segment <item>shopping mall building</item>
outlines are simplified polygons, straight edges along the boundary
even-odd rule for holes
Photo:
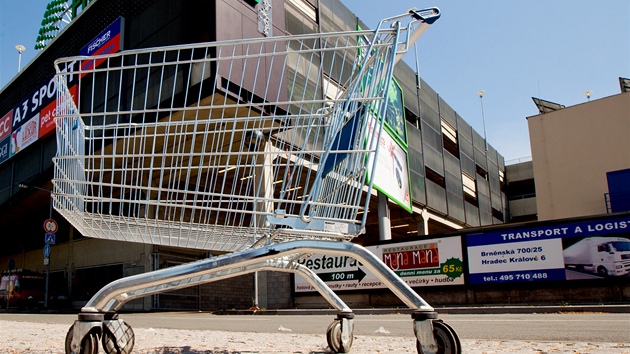
[[[326,32],[350,31],[368,27],[338,0],[217,0],[213,1],[137,0],[75,1],[76,17],[11,81],[0,92],[1,135],[0,148],[0,225],[3,230],[0,251],[0,270],[7,270],[8,260],[13,260],[15,268],[44,271],[44,243],[50,244],[49,265],[49,292],[52,299],[65,298],[75,307],[80,307],[105,284],[118,278],[168,267],[215,255],[207,251],[148,244],[87,238],[74,228],[51,207],[51,192],[57,143],[51,118],[56,114],[55,105],[54,61],[58,58],[84,55],[91,50],[105,46],[108,52],[224,40]],[[404,208],[375,191],[370,197],[372,208],[363,234],[354,241],[366,245],[427,240],[436,234],[443,235],[463,229],[503,224],[508,221],[504,158],[407,64],[401,61],[395,68],[394,75],[403,97],[406,126],[409,185],[411,198],[410,208]],[[305,291],[300,280],[287,273],[261,272],[153,296],[128,303],[128,309],[245,309],[251,307],[257,291],[258,305],[265,308],[287,308],[299,306],[313,306],[311,292]],[[458,259],[459,272],[451,272],[444,282],[460,292],[459,302],[474,302],[463,276],[463,239],[457,239],[453,246],[458,252],[442,251],[444,258],[432,265],[443,266],[447,259]],[[393,304],[379,287],[346,292],[349,303],[367,306]],[[54,219],[57,225],[45,231],[43,225],[47,219]],[[388,218],[390,226],[386,232],[380,226]],[[435,280],[435,294],[444,294]],[[440,239],[432,247],[450,242]],[[335,73],[323,73],[333,78]]]

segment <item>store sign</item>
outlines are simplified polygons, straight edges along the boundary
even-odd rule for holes
[[[367,247],[367,249],[376,255],[389,268],[411,287],[451,285],[464,285],[461,243],[461,237],[452,237],[427,240],[403,242]],[[302,260],[298,262],[315,272],[332,290],[350,290],[387,288],[384,284],[362,264],[354,259],[346,256],[333,256],[318,254]],[[295,292],[301,292],[316,291],[303,277],[295,276]]]
[[[100,33],[85,46],[80,51],[80,55],[85,56],[94,56],[115,53],[121,50],[122,44],[124,21],[124,17],[119,17],[104,30]],[[90,70],[100,65],[106,59],[99,59],[97,60],[84,60],[81,64],[81,70]]]
[[[0,119],[0,164],[36,141],[53,133],[55,129],[55,119],[59,102],[57,102],[57,83],[53,75],[47,80],[41,83],[38,88],[25,97],[10,111]],[[117,52],[122,48],[122,35],[124,24],[124,19],[119,17],[81,50],[81,55],[96,55]],[[75,103],[78,103],[78,75],[66,75],[66,84]],[[74,72],[78,71],[78,62],[70,62],[60,71],[65,72],[70,71]],[[88,60],[82,62],[81,66],[87,65],[87,69],[99,64],[103,61]],[[72,6],[87,6],[88,2],[75,1]]]
[[[0,120],[0,163],[4,162],[8,158],[18,153],[39,139],[51,133],[55,129],[54,120],[56,113],[57,84],[53,75],[48,80],[44,81],[38,88],[25,97],[8,113],[3,116]],[[10,135],[10,154],[6,155],[4,149],[7,145],[2,139]],[[62,71],[71,70],[75,70],[76,62],[72,62]],[[68,84],[73,85],[76,81],[76,76],[68,76],[69,80]],[[75,96],[77,90],[75,86],[73,92]]]
[[[0,140],[1,140],[7,137],[11,134],[12,130],[12,119],[13,111],[11,110],[1,118],[0,119]]]
[[[40,84],[38,89],[35,90],[30,94],[22,99],[19,104],[13,108],[13,114],[12,127],[13,131],[28,121],[33,117],[39,114],[42,109],[55,101],[57,90],[57,84],[53,75],[49,79]],[[70,62],[67,67],[61,71],[65,72],[68,70],[75,70],[76,62]],[[74,76],[68,76],[69,78],[68,86],[73,85],[76,79]]]

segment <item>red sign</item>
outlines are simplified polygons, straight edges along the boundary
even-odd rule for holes
[[[1,118],[0,119],[0,140],[10,135],[12,131],[12,118],[13,112],[11,109],[6,115]]]
[[[439,266],[439,252],[437,247],[433,243],[430,247],[419,249],[403,250],[387,253],[383,252],[383,262],[390,268],[394,270],[421,269],[422,268],[434,268]]]
[[[55,234],[58,229],[58,225],[56,221],[52,219],[48,219],[44,222],[43,226],[45,231],[48,233]]]
[[[60,102],[60,97],[58,99],[52,102],[42,109],[40,113],[40,118],[39,137],[42,138],[52,133],[55,129],[55,118],[57,114],[57,106],[59,106],[64,102]],[[78,85],[74,84],[69,90],[69,91],[76,106],[77,103],[78,91]]]

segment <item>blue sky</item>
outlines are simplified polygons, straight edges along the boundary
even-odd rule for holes
[[[586,102],[584,92],[591,91],[591,101],[619,93],[618,77],[630,78],[630,0],[609,0],[600,2],[583,0],[476,0],[434,0],[426,1],[392,0],[341,0],[372,29],[381,18],[399,14],[413,7],[439,6],[443,16],[428,29],[418,43],[420,73],[424,80],[446,100],[474,129],[483,134],[480,100],[476,92],[486,90],[483,100],[487,137],[489,142],[509,161],[531,155],[526,117],[539,113],[530,97],[537,97],[569,106]],[[14,45],[23,44],[27,49],[22,56],[22,68],[37,54],[34,45],[48,0],[0,0],[0,87],[4,87],[17,73],[18,55]],[[412,52],[405,59],[415,67],[415,57]]]

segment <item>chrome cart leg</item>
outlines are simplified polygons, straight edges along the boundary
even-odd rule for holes
[[[80,313],[78,318],[70,328],[67,334],[65,344],[65,350],[66,354],[96,354],[101,343],[106,354],[128,354],[132,352],[135,340],[135,335],[131,328],[125,321],[118,319],[118,315],[114,313]]]
[[[344,312],[338,314],[336,319],[328,326],[326,336],[329,347],[333,353],[350,353],[353,342],[353,335],[354,325],[353,321],[354,317],[353,313]]]
[[[416,337],[416,345],[418,354],[438,354],[438,347],[433,332],[433,320],[438,317],[436,312],[431,312],[417,311],[412,314],[412,318],[414,321],[414,333]]]
[[[411,315],[414,320],[414,332],[416,336],[416,345],[418,354],[461,354],[461,344],[458,336],[452,327],[448,325],[441,320],[437,318],[437,313],[433,312],[416,312]]]

